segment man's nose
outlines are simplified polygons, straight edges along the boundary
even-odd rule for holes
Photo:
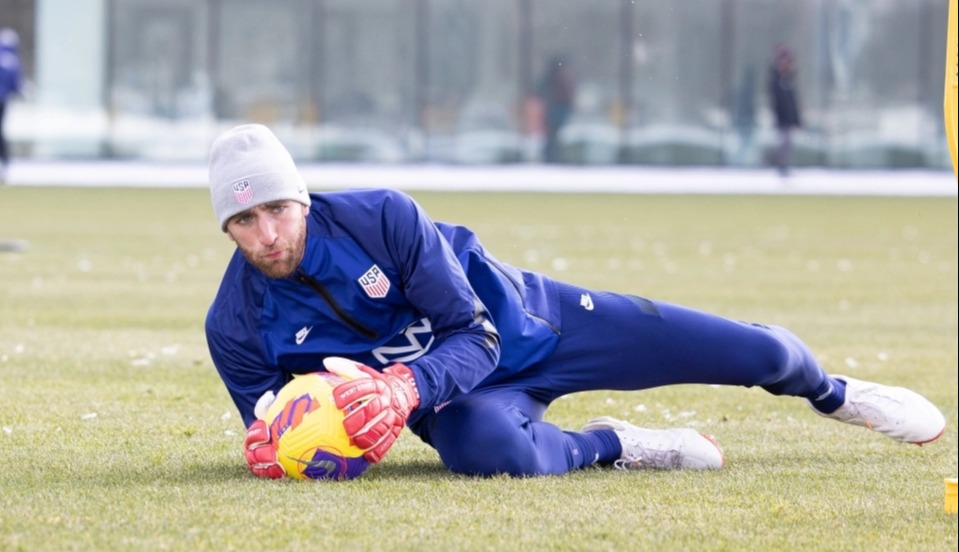
[[[258,221],[258,233],[260,241],[264,245],[271,245],[277,240],[277,234],[275,224],[269,217],[260,217]]]

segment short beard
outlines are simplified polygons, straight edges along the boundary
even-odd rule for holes
[[[304,221],[291,243],[290,256],[288,260],[276,261],[266,261],[259,259],[253,258],[251,253],[238,245],[238,247],[248,262],[254,266],[270,279],[282,279],[291,275],[295,272],[302,260],[305,253],[306,231],[307,226]]]

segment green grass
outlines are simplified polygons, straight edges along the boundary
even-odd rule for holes
[[[943,409],[949,425],[941,441],[925,447],[901,445],[866,430],[820,419],[799,400],[774,397],[755,389],[679,386],[632,393],[598,391],[565,398],[549,409],[548,420],[573,429],[595,414],[621,415],[650,428],[690,424],[715,436],[726,450],[727,467],[713,473],[581,471],[563,477],[474,479],[448,474],[433,451],[406,433],[385,461],[354,482],[332,483],[257,480],[247,473],[241,452],[242,425],[208,357],[201,325],[233,245],[218,231],[205,190],[0,188],[0,239],[27,240],[26,253],[0,253],[0,550],[267,550],[324,548],[366,550],[957,550],[957,517],[943,513],[943,478],[957,475],[957,203],[955,198],[858,198],[416,193],[436,219],[467,223],[498,258],[587,286],[633,292],[738,318],[785,325],[807,340],[829,371],[913,387]]]

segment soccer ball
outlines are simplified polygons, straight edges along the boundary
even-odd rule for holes
[[[352,479],[361,475],[369,465],[361,450],[352,445],[343,426],[345,413],[335,406],[332,394],[333,387],[346,380],[324,371],[296,376],[280,390],[274,402],[267,410],[265,418],[271,438],[277,449],[278,460],[288,476],[298,479],[324,479],[331,480]]]

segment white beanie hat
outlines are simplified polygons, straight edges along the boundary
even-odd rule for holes
[[[225,231],[227,221],[234,215],[264,203],[280,200],[295,200],[307,206],[311,203],[306,184],[297,170],[291,155],[267,127],[255,123],[235,127],[219,136],[211,146],[209,165],[209,181],[213,208],[221,227]]]

